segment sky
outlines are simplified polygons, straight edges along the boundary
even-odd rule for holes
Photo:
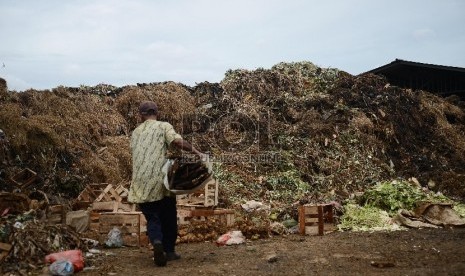
[[[266,0],[69,0],[0,0],[0,77],[6,79],[9,90],[50,89],[61,85],[76,87],[82,85],[93,86],[102,83],[118,86],[167,81],[177,81],[192,86],[203,81],[220,82],[228,69],[246,69],[269,68],[280,62],[309,61],[321,67],[339,69],[354,75],[373,69],[393,61],[397,58],[411,61],[459,67],[465,67],[465,1],[461,0]]]

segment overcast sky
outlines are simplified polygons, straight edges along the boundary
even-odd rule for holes
[[[20,0],[0,0],[0,77],[7,79],[9,90],[47,89],[62,85],[68,86],[93,85],[104,83],[119,86],[144,82],[177,81],[189,85],[205,81],[219,82],[228,69],[245,69],[268,68],[279,62],[310,61],[322,67],[338,68],[355,75],[388,63],[397,58],[419,62],[465,67],[465,0],[270,0],[92,0]]]

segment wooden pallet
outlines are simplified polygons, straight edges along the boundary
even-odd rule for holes
[[[324,235],[325,232],[332,231],[334,230],[334,226],[333,207],[331,204],[324,204],[310,205],[308,204],[299,206],[299,232],[303,235],[307,234],[312,235]]]
[[[146,233],[146,222],[144,217],[141,212],[133,212],[115,213],[111,212],[105,213],[95,213],[91,213],[90,230],[96,231],[99,236],[99,242],[103,243],[107,240],[108,234],[115,226],[122,232],[123,240],[123,244],[127,246],[139,246],[147,244]]]
[[[205,221],[207,217],[216,217],[223,223],[227,226],[233,226],[235,219],[235,210],[231,209],[210,209],[190,207],[190,208],[185,207],[183,208],[178,208],[177,212],[178,218],[178,224],[182,225],[184,224],[188,224],[194,221]]]
[[[212,207],[218,205],[218,181],[212,177],[209,182],[205,184],[204,188],[199,190],[194,193],[185,195],[177,195],[177,203],[179,206],[196,207]]]
[[[85,202],[93,202],[110,201],[125,202],[128,194],[128,190],[124,186],[120,185],[116,186],[116,188],[113,184],[103,183],[98,184],[91,184],[87,185],[77,198],[78,201]]]

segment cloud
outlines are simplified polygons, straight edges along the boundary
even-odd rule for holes
[[[445,1],[441,2],[418,0],[405,1],[397,0],[376,2],[365,0],[337,1],[337,4],[311,0],[289,0],[285,2],[278,0],[231,1],[221,0],[185,0],[165,1],[139,0],[23,1],[1,0],[0,5],[0,59],[8,65],[10,75],[24,81],[23,85],[31,84],[36,88],[51,88],[55,85],[93,85],[102,82],[119,85],[147,82],[173,80],[189,84],[204,81],[220,81],[227,69],[269,67],[281,61],[298,61],[307,60],[322,66],[337,68],[353,73],[366,71],[398,57],[427,63],[432,59],[431,52],[442,52],[434,62],[438,64],[446,64],[453,60],[455,66],[465,66],[465,58],[462,54],[465,44],[465,37],[461,28],[465,23],[465,18],[460,11],[465,10],[465,5],[460,1]],[[446,53],[437,49],[452,49]]]

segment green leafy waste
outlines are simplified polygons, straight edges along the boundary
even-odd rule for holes
[[[447,202],[449,203],[456,204],[449,198],[440,193],[436,193],[429,191],[424,191],[418,186],[406,181],[393,180],[385,182],[379,183],[367,190],[360,199],[360,204],[374,206],[393,214],[397,213],[397,211],[401,209],[412,210],[416,207],[418,203],[427,201],[433,203]]]
[[[376,207],[386,211],[392,214],[396,213],[399,209],[413,210],[418,202],[427,200],[429,198],[426,193],[422,191],[419,187],[415,186],[408,182],[395,180],[393,181],[379,183],[366,191],[361,198],[361,205],[366,205]]]
[[[344,206],[344,213],[341,218],[341,222],[338,226],[338,229],[342,231],[346,230],[359,231],[391,230],[398,230],[399,226],[391,223],[391,218],[387,212],[376,207],[370,206],[361,206],[353,202],[350,202]]]
[[[455,204],[453,207],[453,208],[461,217],[465,218],[465,204],[459,203],[460,204]]]
[[[457,204],[445,196],[439,193],[437,194],[425,191],[414,185],[406,181],[399,181],[395,180],[379,183],[367,190],[360,198],[358,202],[352,201],[348,202],[344,207],[344,213],[341,217],[340,223],[337,227],[341,230],[363,231],[374,230],[396,230],[400,227],[392,223],[390,217],[395,214],[401,209],[412,210],[416,207],[418,203],[427,201],[432,203],[445,202],[450,202],[454,204],[454,210],[465,218],[465,204]]]

